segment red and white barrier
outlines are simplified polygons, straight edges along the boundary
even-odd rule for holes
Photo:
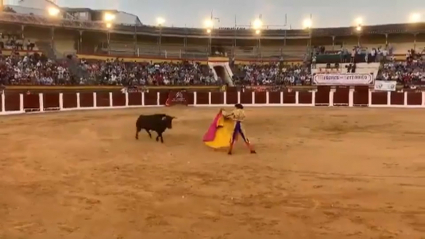
[[[256,106],[260,107],[277,106],[311,106],[341,106],[354,107],[358,106],[375,107],[422,108],[425,108],[425,92],[375,92],[369,91],[361,92],[357,92],[351,89],[337,90],[310,92],[303,91],[287,92],[199,92],[187,93],[187,101],[190,106],[203,107],[215,107],[231,106],[237,103],[241,103],[247,106]],[[18,94],[10,93],[2,94],[0,100],[0,114],[5,115],[32,112],[65,111],[103,109],[143,107],[153,107],[164,106],[168,96],[168,92],[129,93],[113,92],[82,92],[78,93],[58,93]]]

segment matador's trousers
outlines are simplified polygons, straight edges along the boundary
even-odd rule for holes
[[[240,121],[235,121],[235,124],[231,140],[230,144],[229,153],[230,155],[232,152],[234,143],[237,141],[239,135],[240,136],[241,136],[244,141],[244,142],[251,152],[251,153],[255,153],[255,151],[249,140],[246,135],[243,129],[242,124]]]

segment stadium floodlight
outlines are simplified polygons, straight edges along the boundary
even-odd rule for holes
[[[213,19],[208,19],[206,20],[205,20],[204,24],[207,29],[209,29],[213,28],[214,24],[212,20]]]
[[[313,24],[311,19],[309,18],[308,18],[304,20],[303,23],[303,27],[304,29],[308,29],[312,28],[312,26]]]
[[[57,16],[60,12],[60,10],[58,8],[54,7],[49,7],[48,10],[49,15],[52,16]]]
[[[112,24],[108,22],[107,24],[106,22],[106,28],[110,29],[112,26]]]
[[[356,29],[358,32],[362,31],[362,26],[360,25],[359,24],[356,28]]]
[[[255,19],[253,23],[253,28],[256,29],[261,29],[263,25],[263,23],[261,19]]]
[[[359,17],[355,19],[355,22],[356,26],[360,26],[363,25],[363,18]]]
[[[210,34],[211,34],[211,29],[207,29],[207,33]]]
[[[110,13],[106,12],[107,13],[104,13],[103,19],[105,22],[109,22],[114,21],[116,17],[115,14]]]
[[[255,32],[256,35],[260,35],[261,34],[261,30],[257,29]]]
[[[413,23],[417,23],[421,21],[421,14],[417,13],[414,13],[410,15],[410,22]]]
[[[160,17],[159,16],[156,20],[158,26],[163,26],[164,22],[165,24],[165,19]]]

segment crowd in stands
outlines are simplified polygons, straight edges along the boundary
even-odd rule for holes
[[[107,85],[207,85],[216,84],[222,82],[215,82],[212,73],[207,66],[195,62],[175,63],[169,63],[165,62],[161,63],[155,63],[143,62],[139,63],[133,62],[126,62],[118,60],[111,60],[109,61],[83,62],[84,68],[88,71],[90,79],[95,79],[98,84]]]
[[[406,56],[406,61],[396,61],[394,60],[390,61],[386,61],[383,65],[377,77],[377,80],[397,81],[399,84],[408,85],[425,85],[425,48],[423,51],[417,52],[414,50],[409,50]]]
[[[288,86],[299,85],[310,85],[312,77],[310,71],[310,66],[303,64],[290,64],[288,65],[281,63],[261,64],[239,65],[234,68],[234,79],[235,84],[240,85],[284,85]]]
[[[36,54],[23,56],[19,56],[18,54],[13,54],[9,56],[0,56],[0,80],[1,84],[6,85],[15,85],[19,84],[34,85],[49,85],[53,84],[58,81],[59,78],[65,78],[67,73],[67,68],[63,65],[58,64],[53,62],[49,60],[43,55]]]
[[[207,66],[196,63],[189,62],[183,63],[171,63],[125,62],[121,60],[93,61],[80,60],[73,57],[62,60],[52,61],[45,56],[36,53],[34,54],[22,56],[15,54],[0,57],[0,83],[4,85],[202,85],[219,84],[223,83],[214,80],[212,73]]]
[[[41,54],[36,53],[25,55],[13,54],[9,56],[0,56],[0,85],[120,85],[124,86],[141,85],[222,85],[226,83],[219,78],[215,80],[213,71],[206,65],[194,62],[175,63],[127,62],[117,59],[102,61],[91,61],[79,59],[72,57],[54,61]],[[287,86],[300,85],[308,85],[312,84],[312,78],[310,66],[306,64],[286,64],[280,61],[275,63],[261,64],[232,65],[234,85],[251,85],[258,86],[283,85]],[[413,50],[409,51],[405,61],[397,61],[392,58],[383,62],[382,68],[379,72],[377,80],[394,80],[404,85],[421,83],[425,84],[425,50],[418,53]]]

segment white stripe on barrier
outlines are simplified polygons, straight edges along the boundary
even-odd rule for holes
[[[1,113],[5,113],[6,111],[5,98],[5,94],[1,94],[1,106],[2,108]]]
[[[129,94],[125,92],[125,102],[123,106],[113,106],[114,94],[109,91],[109,105],[102,107],[98,106],[97,93],[93,91],[92,95],[93,103],[93,107],[81,107],[81,93],[76,93],[76,108],[64,108],[64,93],[58,93],[59,101],[59,111],[90,110],[116,109],[150,107],[162,107],[160,100],[161,94],[157,91],[156,98],[156,105],[146,105],[144,92],[141,93],[141,105],[129,105]],[[295,93],[295,103],[291,104],[285,103],[285,94],[282,92],[279,93],[279,103],[270,103],[270,92],[266,92],[266,103],[256,104],[256,94],[252,93],[251,97],[252,97],[251,103],[243,105],[250,107],[311,107],[316,105],[316,92],[310,92],[311,94],[312,103],[306,104],[300,104],[300,94],[297,90]],[[368,107],[377,108],[425,108],[425,92],[421,92],[422,101],[417,105],[408,105],[408,92],[403,92],[403,104],[396,105],[392,104],[391,94],[400,94],[395,92],[387,92],[386,100],[386,104],[372,104],[373,100],[373,95],[372,91],[369,91]],[[200,107],[222,107],[233,106],[233,104],[228,104],[227,93],[223,91],[223,104],[216,104],[212,102],[212,93],[208,92],[208,104],[198,104],[198,93],[193,91],[193,103],[189,106]],[[24,102],[24,95],[20,93],[19,111],[6,111],[7,104],[5,94],[1,94],[1,101],[2,110],[0,111],[0,115],[22,114],[25,113]],[[45,110],[44,93],[38,93],[40,110],[34,113],[53,112]],[[350,89],[348,97],[348,107],[354,107],[354,90]],[[331,90],[329,94],[329,105],[330,107],[334,106],[335,91]],[[241,92],[237,92],[237,102],[241,103]]]

